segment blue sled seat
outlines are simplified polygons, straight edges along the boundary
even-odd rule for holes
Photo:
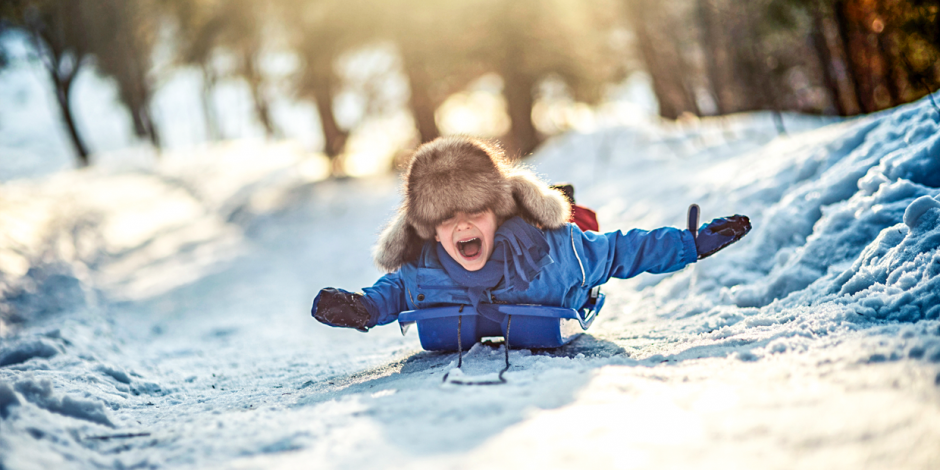
[[[425,350],[438,351],[457,351],[460,343],[460,349],[466,349],[486,337],[502,336],[514,348],[528,349],[535,348],[555,348],[564,345],[579,335],[590,326],[603,305],[605,298],[604,294],[599,294],[579,310],[567,308],[536,305],[480,304],[479,311],[468,305],[447,306],[400,312],[398,319],[403,335],[412,324],[417,324],[420,343]]]

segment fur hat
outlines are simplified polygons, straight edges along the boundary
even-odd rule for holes
[[[390,273],[419,255],[424,242],[434,238],[436,226],[459,211],[475,212],[490,208],[501,221],[517,215],[534,225],[544,229],[559,228],[569,220],[570,205],[562,193],[549,187],[530,171],[507,161],[502,149],[491,143],[467,137],[441,137],[419,147],[413,156],[404,175],[404,200],[390,223],[380,236],[374,255],[376,264]]]

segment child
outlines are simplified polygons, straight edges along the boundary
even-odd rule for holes
[[[380,236],[374,261],[388,273],[360,294],[333,288],[322,289],[314,301],[311,314],[319,321],[332,326],[355,328],[364,332],[375,326],[393,322],[402,311],[445,305],[477,305],[484,303],[536,304],[575,308],[583,307],[592,288],[608,281],[611,277],[628,278],[643,272],[660,273],[674,272],[742,238],[750,229],[748,217],[738,216],[713,220],[697,233],[669,227],[648,231],[638,230],[604,233],[582,230],[570,222],[570,203],[562,192],[551,188],[527,170],[507,162],[501,150],[487,142],[465,137],[444,137],[421,146],[414,155],[404,178],[404,201],[388,227]]]

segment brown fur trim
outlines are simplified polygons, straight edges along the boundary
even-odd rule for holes
[[[374,250],[374,261],[378,267],[388,272],[393,272],[400,268],[402,264],[418,257],[425,240],[418,236],[413,227],[407,223],[403,212],[399,210],[388,226],[384,229]]]
[[[423,145],[414,154],[404,177],[404,201],[394,219],[381,235],[374,254],[377,265],[391,272],[418,256],[424,241],[434,239],[436,226],[458,212],[475,212],[489,208],[503,221],[517,214],[533,225],[548,229],[558,228],[569,220],[570,205],[563,195],[540,180],[531,171],[508,163],[501,148],[488,142],[466,137],[443,137]]]
[[[570,218],[570,204],[561,192],[550,187],[538,179],[531,172],[524,170],[518,170],[508,179],[512,188],[512,194],[518,208],[517,214],[530,223],[545,229],[552,229],[562,227]]]

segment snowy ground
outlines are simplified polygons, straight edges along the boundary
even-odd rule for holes
[[[355,288],[371,284],[380,274],[371,264],[370,247],[399,200],[394,176],[323,181],[321,163],[290,145],[225,144],[131,168],[101,167],[9,182],[0,187],[0,463],[2,469],[77,468],[469,468],[484,466],[550,468],[937,468],[940,455],[940,116],[927,99],[883,114],[831,125],[819,118],[785,116],[790,135],[778,136],[768,115],[751,115],[667,127],[649,125],[562,136],[551,142],[530,162],[551,181],[574,181],[579,202],[598,209],[603,230],[682,225],[687,204],[700,202],[706,218],[741,213],[751,216],[755,229],[740,244],[678,273],[608,283],[608,304],[587,335],[556,351],[512,350],[507,385],[484,387],[441,385],[441,377],[456,364],[456,354],[422,352],[414,331],[403,338],[394,324],[367,333],[322,327],[309,317],[309,303],[321,286]],[[465,358],[466,374],[491,374],[502,367],[502,350],[477,344]]]

